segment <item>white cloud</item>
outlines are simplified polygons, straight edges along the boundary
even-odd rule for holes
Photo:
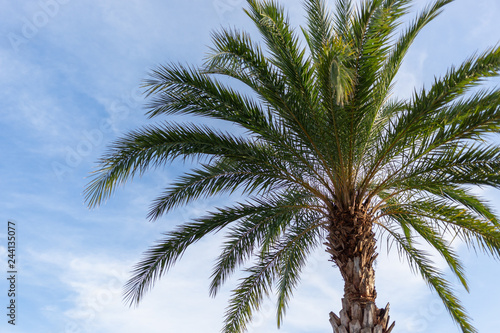
[[[126,308],[121,299],[122,287],[129,276],[128,272],[132,265],[106,256],[89,256],[60,254],[41,256],[39,260],[49,260],[50,264],[58,266],[58,270],[62,270],[59,280],[62,288],[67,289],[72,305],[63,313],[64,319],[70,327],[82,329],[82,332],[119,332],[124,333],[135,332],[146,327],[152,332],[177,331],[192,331],[206,329],[207,325],[215,328],[209,331],[217,332],[220,326],[221,316],[224,303],[219,299],[214,300],[207,297],[206,279],[209,268],[207,261],[202,259],[200,252],[205,256],[208,248],[213,247],[208,244],[201,244],[196,253],[190,252],[184,259],[184,263],[177,266],[170,274],[157,284],[152,293],[148,293],[138,308]]]

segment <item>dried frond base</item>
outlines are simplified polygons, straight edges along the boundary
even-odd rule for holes
[[[390,333],[393,329],[395,325],[394,321],[389,327],[389,303],[385,308],[379,309],[376,306],[373,302],[364,303],[356,302],[349,302],[346,298],[342,298],[342,303],[343,307],[338,316],[334,312],[330,312],[330,322],[333,328],[333,333]]]

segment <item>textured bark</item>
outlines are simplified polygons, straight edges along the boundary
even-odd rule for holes
[[[384,308],[378,309],[373,301],[362,305],[358,302],[350,303],[344,298],[342,300],[343,307],[340,313],[340,317],[333,312],[330,312],[330,322],[333,328],[333,333],[390,333],[395,325],[394,321],[389,327],[389,304]]]
[[[361,206],[356,209],[341,211],[334,207],[331,212],[330,224],[328,228],[328,236],[325,244],[333,262],[338,266],[344,280],[344,297],[342,301],[342,308],[337,316],[333,311],[329,314],[334,333],[388,333],[392,331],[394,323],[389,326],[389,303],[385,308],[379,309],[374,305],[377,294],[375,288],[375,273],[372,265],[377,256],[376,249],[376,240],[372,229],[373,225],[373,218],[365,207]]]

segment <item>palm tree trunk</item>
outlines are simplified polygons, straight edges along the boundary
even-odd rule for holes
[[[376,306],[374,302],[363,303],[355,301],[351,303],[344,297],[342,300],[342,308],[338,317],[334,312],[330,312],[330,322],[333,328],[333,333],[390,333],[395,325],[395,321],[389,327],[389,303],[385,308],[379,309]]]
[[[395,323],[389,326],[389,304],[384,308],[378,309],[375,304],[376,295],[375,284],[375,275],[373,264],[377,256],[375,249],[376,240],[372,229],[373,223],[372,217],[363,206],[359,210],[341,211],[335,208],[332,211],[327,240],[325,244],[327,247],[326,251],[331,254],[331,260],[338,266],[344,280],[344,297],[342,301],[342,309],[337,316],[334,312],[330,312],[330,321],[334,333],[391,333]]]

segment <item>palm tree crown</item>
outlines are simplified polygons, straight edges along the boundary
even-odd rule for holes
[[[179,206],[200,198],[239,190],[247,196],[247,200],[216,209],[203,217],[180,225],[147,251],[126,286],[126,299],[136,304],[148,289],[181,257],[186,248],[208,234],[225,229],[226,237],[211,278],[210,292],[213,296],[233,272],[245,263],[247,274],[233,292],[225,317],[224,332],[242,332],[264,297],[274,288],[277,292],[277,319],[279,324],[310,252],[323,245],[345,281],[343,308],[339,315],[330,314],[334,332],[390,332],[386,309],[376,309],[373,261],[377,257],[375,233],[384,234],[398,245],[410,264],[437,293],[463,332],[475,332],[465,312],[442,274],[416,240],[424,240],[437,250],[463,285],[467,287],[462,265],[449,240],[455,236],[469,245],[500,258],[500,233],[498,220],[487,203],[470,191],[471,186],[500,187],[500,146],[485,139],[500,129],[500,90],[476,87],[485,78],[499,75],[500,47],[473,56],[435,80],[429,88],[416,90],[408,100],[391,95],[395,77],[408,49],[421,29],[438,15],[451,0],[437,0],[427,6],[404,28],[398,28],[403,18],[409,11],[412,0],[336,0],[330,13],[323,0],[304,0],[308,24],[299,32],[291,28],[285,10],[273,0],[248,0],[248,15],[259,30],[262,43],[253,42],[246,33],[233,29],[223,29],[214,33],[211,54],[200,68],[171,64],[158,67],[146,82],[147,94],[152,97],[148,116],[189,114],[222,120],[237,125],[246,131],[240,135],[201,124],[163,122],[131,132],[114,143],[103,157],[86,191],[89,206],[96,206],[109,196],[116,186],[153,167],[166,164],[178,158],[195,157],[200,163],[172,184],[153,202],[149,215],[152,221]],[[244,92],[231,88],[224,77],[236,79],[251,89]],[[376,319],[367,320],[367,308],[375,314]]]

